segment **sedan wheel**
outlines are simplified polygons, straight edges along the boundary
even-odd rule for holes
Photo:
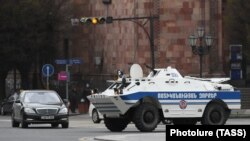
[[[1,115],[5,115],[4,109],[5,108],[1,107],[1,112],[0,110],[1,114]]]
[[[27,128],[28,127],[28,123],[26,123],[24,115],[23,116],[21,124],[22,129],[23,128]]]
[[[28,124],[24,121],[21,122],[21,127],[23,128],[27,128],[28,126]]]
[[[57,123],[53,123],[52,122],[51,127],[56,128],[60,125]]]
[[[11,119],[12,127],[19,127],[19,122],[15,121],[14,116],[14,115],[13,113]]]
[[[69,126],[69,122],[65,122],[67,123],[62,123],[62,128],[68,128]]]
[[[92,119],[93,123],[100,123],[101,119],[99,117],[98,112],[95,108],[92,113]]]

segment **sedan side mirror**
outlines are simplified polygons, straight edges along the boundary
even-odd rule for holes
[[[70,104],[68,99],[63,99],[63,101],[67,108],[68,106],[69,108],[69,104]]]
[[[66,105],[69,101],[68,99],[63,99],[63,101]]]

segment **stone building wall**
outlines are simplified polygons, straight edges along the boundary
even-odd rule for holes
[[[187,38],[192,34],[196,32],[197,26],[206,25],[206,33],[211,33],[216,38],[213,52],[209,55],[205,56],[203,64],[204,74],[218,73],[223,74],[221,66],[223,53],[222,52],[222,46],[221,35],[222,29],[221,25],[222,17],[220,7],[221,9],[221,0],[213,0],[213,3],[203,0],[123,0],[121,1],[113,0],[111,5],[104,5],[101,0],[74,0],[73,3],[74,6],[73,15],[77,17],[104,16],[111,16],[114,18],[139,17],[152,15],[159,16],[159,19],[154,21],[154,38],[155,48],[154,46],[155,63],[156,67],[165,67],[170,65],[178,69],[186,75],[199,75],[199,58],[193,54],[188,44]],[[143,20],[136,20],[139,24],[143,25],[144,29],[139,26],[131,21],[115,21],[111,24],[95,25],[82,25],[72,29],[71,40],[70,47],[74,50],[70,56],[82,56],[84,63],[81,67],[81,71],[85,73],[112,74],[116,73],[117,69],[121,69],[128,73],[130,65],[134,63],[145,64],[151,64],[151,56],[149,40],[144,28],[149,34],[149,21],[145,19]],[[95,65],[95,59],[101,58],[101,64]],[[144,67],[143,67],[144,71],[148,70]]]

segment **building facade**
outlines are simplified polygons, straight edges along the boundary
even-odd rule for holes
[[[75,73],[80,72],[84,75],[99,74],[97,75],[115,74],[118,69],[124,70],[126,74],[129,73],[129,68],[133,63],[137,63],[143,66],[144,73],[147,74],[148,70],[143,64],[152,65],[152,53],[154,57],[155,67],[163,68],[169,66],[175,67],[184,75],[199,76],[199,56],[193,54],[188,42],[188,36],[195,34],[198,27],[205,27],[205,33],[213,36],[214,42],[210,50],[209,54],[204,56],[203,63],[203,76],[220,75],[226,75],[225,68],[227,61],[224,53],[223,38],[223,0],[145,0],[126,0],[118,1],[114,0],[109,4],[105,4],[100,0],[72,0],[72,18],[90,17],[111,16],[115,19],[139,17],[150,17],[155,16],[153,24],[153,31],[150,31],[150,19],[130,20],[114,20],[112,24],[89,25],[71,25],[67,32],[68,34],[63,36],[61,52],[66,52],[67,56],[73,58],[82,58],[84,63],[71,69]],[[153,51],[150,47],[150,38],[152,37],[154,42]]]

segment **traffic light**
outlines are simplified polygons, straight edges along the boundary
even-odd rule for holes
[[[84,17],[80,19],[80,22],[83,24],[88,24],[92,23],[92,20],[93,19]]]
[[[82,17],[80,20],[81,23],[84,24],[94,24],[92,25],[101,24],[108,23],[112,23],[112,17]]]
[[[107,5],[110,4],[111,4],[111,0],[102,0],[103,3]]]

